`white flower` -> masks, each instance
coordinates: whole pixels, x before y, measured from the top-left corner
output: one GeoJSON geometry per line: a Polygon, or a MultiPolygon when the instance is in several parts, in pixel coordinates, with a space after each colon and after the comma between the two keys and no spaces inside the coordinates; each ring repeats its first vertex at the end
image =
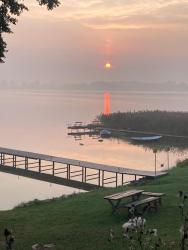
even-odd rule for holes
{"type": "Polygon", "coordinates": [[[180,231],[180,234],[181,238],[184,238],[184,226],[182,225],[179,231],[180,231]]]}
{"type": "Polygon", "coordinates": [[[146,223],[146,220],[144,218],[140,217],[136,217],[132,219],[128,219],[130,220],[122,225],[122,226],[124,233],[126,233],[130,230],[134,230],[135,229],[144,227],[146,223]]]}
{"type": "Polygon", "coordinates": [[[133,230],[135,226],[134,225],[132,222],[127,222],[123,224],[122,227],[123,230],[126,234],[129,230],[133,230]]]}
{"type": "Polygon", "coordinates": [[[156,238],[158,236],[158,232],[157,229],[152,229],[153,234],[156,238]]]}
{"type": "Polygon", "coordinates": [[[133,224],[135,228],[140,227],[144,227],[146,223],[146,220],[144,218],[140,217],[136,217],[134,218],[129,220],[128,222],[133,224]]]}
{"type": "Polygon", "coordinates": [[[111,242],[114,238],[114,233],[113,229],[110,229],[109,239],[111,242]]]}
{"type": "Polygon", "coordinates": [[[137,221],[136,224],[137,222],[137,227],[141,227],[140,228],[145,226],[146,222],[146,220],[145,219],[141,217],[137,217],[137,219],[136,217],[137,221]]]}

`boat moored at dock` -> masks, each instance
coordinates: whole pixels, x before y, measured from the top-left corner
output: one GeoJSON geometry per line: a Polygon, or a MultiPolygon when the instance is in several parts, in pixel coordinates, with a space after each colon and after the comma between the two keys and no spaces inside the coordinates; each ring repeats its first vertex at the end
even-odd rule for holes
{"type": "Polygon", "coordinates": [[[108,129],[104,129],[100,131],[100,137],[103,138],[109,138],[111,135],[112,134],[111,131],[108,130],[108,129]]]}
{"type": "Polygon", "coordinates": [[[148,142],[157,141],[161,139],[163,137],[158,135],[157,135],[155,136],[145,136],[133,137],[129,138],[133,141],[140,142],[148,142]]]}

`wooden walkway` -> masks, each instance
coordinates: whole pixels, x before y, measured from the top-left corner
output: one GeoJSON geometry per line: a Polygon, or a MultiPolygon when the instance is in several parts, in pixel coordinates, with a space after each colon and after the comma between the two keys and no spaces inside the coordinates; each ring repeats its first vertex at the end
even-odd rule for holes
{"type": "Polygon", "coordinates": [[[5,148],[0,147],[0,171],[21,175],[50,182],[87,190],[89,190],[98,187],[103,187],[109,184],[115,184],[116,188],[119,185],[123,185],[128,182],[125,181],[125,176],[128,175],[134,176],[135,181],[139,177],[146,177],[153,178],[162,176],[168,174],[165,172],[145,171],[128,168],[123,168],[101,164],[84,161],[82,161],[66,158],[52,156],[48,155],[29,152],[5,148]]]}

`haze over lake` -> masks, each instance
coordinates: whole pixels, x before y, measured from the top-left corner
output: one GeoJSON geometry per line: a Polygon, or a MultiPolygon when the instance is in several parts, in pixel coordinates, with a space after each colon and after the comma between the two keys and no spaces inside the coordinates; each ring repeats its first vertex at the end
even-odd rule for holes
{"type": "MultiPolygon", "coordinates": [[[[82,142],[85,146],[79,146],[79,141],[75,141],[73,137],[67,136],[67,124],[71,124],[77,121],[90,122],[103,111],[103,91],[76,91],[44,90],[0,90],[1,137],[1,147],[5,147],[34,152],[47,154],[95,162],[108,164],[121,167],[127,167],[141,169],[154,170],[154,156],[152,150],[131,144],[125,141],[114,139],[106,139],[102,143],[88,137],[84,137],[82,142]]],[[[6,174],[0,172],[1,202],[0,209],[9,209],[21,202],[31,200],[36,198],[43,199],[59,196],[63,194],[68,194],[78,190],[65,187],[6,174]]],[[[157,92],[144,93],[138,92],[115,92],[111,94],[111,111],[121,111],[154,109],[184,111],[188,111],[188,92],[179,93],[157,92]]],[[[174,153],[170,152],[170,165],[172,166],[179,159],[185,158],[188,154],[186,150],[174,153]]],[[[160,171],[162,163],[166,169],[167,165],[166,152],[159,152],[157,155],[157,167],[160,171]]]]}

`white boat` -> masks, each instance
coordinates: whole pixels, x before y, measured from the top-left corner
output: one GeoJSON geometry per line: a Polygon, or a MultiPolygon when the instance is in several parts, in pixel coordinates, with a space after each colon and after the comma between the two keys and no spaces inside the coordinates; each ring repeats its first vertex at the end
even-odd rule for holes
{"type": "Polygon", "coordinates": [[[162,138],[162,136],[144,136],[140,137],[131,137],[131,140],[139,142],[145,142],[156,141],[162,138]]]}
{"type": "Polygon", "coordinates": [[[105,138],[107,138],[111,136],[111,132],[109,130],[105,129],[104,129],[100,131],[100,137],[105,138]]]}

